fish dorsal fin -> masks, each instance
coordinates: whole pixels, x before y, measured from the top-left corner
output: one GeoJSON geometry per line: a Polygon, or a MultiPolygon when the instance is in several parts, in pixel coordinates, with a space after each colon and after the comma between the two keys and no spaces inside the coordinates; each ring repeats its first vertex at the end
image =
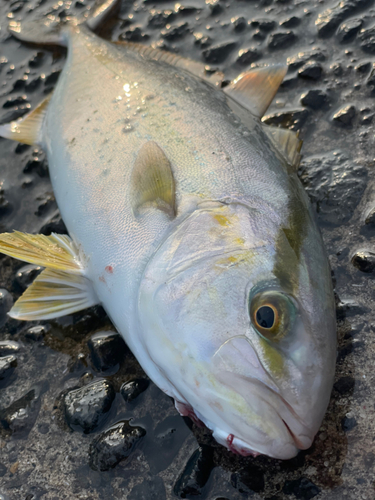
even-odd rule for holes
{"type": "Polygon", "coordinates": [[[17,120],[0,126],[0,136],[9,139],[17,141],[25,144],[32,145],[41,143],[41,132],[43,123],[51,96],[50,94],[32,111],[25,116],[17,120]]]}
{"type": "Polygon", "coordinates": [[[206,70],[206,64],[188,59],[170,52],[136,43],[132,42],[116,42],[116,44],[124,46],[139,53],[146,58],[156,61],[161,62],[183,69],[193,75],[209,83],[214,86],[220,87],[225,75],[222,72],[218,71],[211,73],[206,70]]]}
{"type": "Polygon", "coordinates": [[[297,171],[300,163],[301,157],[300,152],[302,145],[303,141],[298,137],[298,133],[294,132],[290,130],[266,125],[262,124],[263,129],[273,143],[276,149],[280,152],[290,165],[293,169],[293,171],[297,171]]]}
{"type": "Polygon", "coordinates": [[[167,212],[172,217],[176,216],[175,199],[175,184],[170,162],[161,148],[153,141],[147,141],[141,148],[136,159],[131,176],[130,190],[131,194],[131,205],[134,213],[137,214],[141,206],[150,203],[156,206],[157,208],[167,212]]]}
{"type": "Polygon", "coordinates": [[[28,234],[16,231],[12,233],[4,233],[0,234],[0,252],[22,261],[53,269],[67,272],[73,274],[84,274],[84,266],[79,257],[77,248],[69,236],[52,233],[50,236],[28,234]]]}
{"type": "Polygon", "coordinates": [[[262,117],[272,101],[280,85],[284,78],[287,71],[287,67],[282,65],[276,65],[267,67],[257,68],[241,74],[231,83],[222,90],[239,104],[250,111],[254,115],[260,118],[262,117]]]}
{"type": "Polygon", "coordinates": [[[46,320],[59,317],[79,311],[97,304],[99,302],[91,283],[86,277],[79,275],[51,269],[45,269],[33,282],[16,302],[8,314],[13,318],[20,320],[46,320]]]}

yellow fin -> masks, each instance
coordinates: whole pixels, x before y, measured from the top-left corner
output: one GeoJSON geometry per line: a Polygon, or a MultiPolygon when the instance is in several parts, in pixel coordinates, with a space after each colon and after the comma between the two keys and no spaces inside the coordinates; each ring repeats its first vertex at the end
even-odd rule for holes
{"type": "Polygon", "coordinates": [[[176,216],[175,201],[175,184],[170,162],[160,147],[153,141],[147,141],[141,148],[136,159],[131,177],[131,203],[134,213],[137,213],[140,207],[147,203],[156,204],[157,208],[165,211],[172,217],[176,216]]]}
{"type": "Polygon", "coordinates": [[[247,72],[240,74],[233,82],[223,89],[224,92],[239,104],[250,111],[254,115],[260,118],[262,117],[272,101],[277,91],[287,72],[287,67],[283,65],[274,65],[268,67],[256,68],[247,72]]]}
{"type": "Polygon", "coordinates": [[[13,318],[20,320],[43,320],[55,318],[74,313],[97,304],[99,302],[90,282],[86,277],[73,274],[67,272],[45,269],[41,273],[16,302],[8,314],[13,318]]]}
{"type": "Polygon", "coordinates": [[[17,141],[28,145],[39,144],[41,143],[41,131],[43,122],[51,96],[50,94],[32,111],[25,116],[17,120],[0,126],[0,136],[9,139],[17,141]]]}
{"type": "Polygon", "coordinates": [[[271,140],[275,146],[277,150],[281,153],[293,169],[293,170],[297,171],[300,163],[301,157],[300,152],[302,145],[303,141],[298,137],[298,133],[294,132],[290,130],[271,126],[263,125],[263,129],[271,140]]]}
{"type": "Polygon", "coordinates": [[[220,71],[208,72],[205,64],[200,62],[191,60],[170,52],[136,43],[132,42],[114,42],[119,45],[123,45],[127,48],[136,51],[146,58],[165,63],[175,67],[181,68],[195,76],[209,83],[214,86],[220,87],[224,78],[224,74],[220,71]]]}
{"type": "Polygon", "coordinates": [[[65,235],[60,235],[53,233],[49,236],[28,234],[16,231],[12,233],[4,233],[0,234],[0,252],[20,260],[30,263],[53,269],[60,270],[75,274],[84,274],[84,268],[78,257],[78,250],[69,236],[65,235]]]}

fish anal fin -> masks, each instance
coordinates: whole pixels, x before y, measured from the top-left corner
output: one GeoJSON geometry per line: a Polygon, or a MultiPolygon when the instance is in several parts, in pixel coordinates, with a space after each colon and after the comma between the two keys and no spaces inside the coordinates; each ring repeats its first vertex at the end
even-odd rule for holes
{"type": "Polygon", "coordinates": [[[147,204],[151,204],[155,206],[159,209],[167,212],[170,217],[176,216],[175,197],[175,183],[170,163],[167,157],[161,148],[153,141],[147,141],[141,148],[136,159],[131,176],[131,184],[130,188],[131,198],[131,205],[134,213],[137,214],[141,206],[147,204]]]}
{"type": "Polygon", "coordinates": [[[198,78],[207,82],[216,87],[220,87],[224,78],[224,74],[220,71],[208,72],[206,64],[196,61],[194,61],[171,52],[159,49],[133,42],[123,42],[114,42],[118,45],[122,45],[128,49],[136,51],[144,57],[152,60],[168,64],[168,65],[180,68],[198,78]]]}
{"type": "Polygon", "coordinates": [[[274,127],[263,124],[262,126],[264,131],[271,140],[278,152],[282,154],[294,171],[297,171],[300,163],[301,157],[300,153],[303,141],[299,138],[297,133],[288,129],[278,128],[280,127],[274,127]]]}
{"type": "Polygon", "coordinates": [[[84,274],[84,266],[82,262],[77,248],[69,236],[65,235],[60,235],[53,233],[49,236],[28,234],[16,231],[12,233],[4,233],[0,234],[0,252],[22,261],[57,270],[65,271],[74,274],[84,274]]]}
{"type": "Polygon", "coordinates": [[[13,318],[19,320],[46,320],[55,318],[74,313],[97,304],[99,302],[91,283],[86,277],[61,271],[49,269],[45,269],[41,273],[16,302],[8,314],[13,318]]]}
{"type": "Polygon", "coordinates": [[[287,67],[283,65],[275,65],[266,67],[256,68],[241,74],[231,83],[222,90],[235,101],[256,116],[260,118],[262,117],[271,103],[277,91],[287,72],[287,67]]]}
{"type": "Polygon", "coordinates": [[[0,136],[9,139],[17,141],[28,145],[39,144],[41,143],[41,132],[43,123],[51,96],[50,94],[32,111],[25,116],[17,120],[0,126],[0,136]]]}

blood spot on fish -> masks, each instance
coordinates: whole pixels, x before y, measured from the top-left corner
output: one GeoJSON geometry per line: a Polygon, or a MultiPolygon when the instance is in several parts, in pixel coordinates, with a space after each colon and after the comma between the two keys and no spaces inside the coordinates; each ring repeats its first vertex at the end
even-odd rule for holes
{"type": "Polygon", "coordinates": [[[113,267],[109,265],[105,267],[106,272],[112,274],[113,272],[113,267]]]}
{"type": "Polygon", "coordinates": [[[233,434],[229,434],[226,440],[229,447],[232,447],[233,439],[234,441],[234,436],[233,434]]]}

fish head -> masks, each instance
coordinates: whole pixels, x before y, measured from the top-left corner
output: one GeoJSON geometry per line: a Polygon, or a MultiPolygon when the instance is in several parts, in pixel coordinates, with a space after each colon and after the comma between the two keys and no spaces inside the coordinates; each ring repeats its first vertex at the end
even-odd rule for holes
{"type": "Polygon", "coordinates": [[[195,211],[175,228],[155,253],[144,272],[138,299],[138,313],[142,341],[158,371],[172,388],[168,393],[175,398],[178,411],[200,420],[213,431],[214,438],[229,449],[242,455],[264,454],[278,459],[290,459],[300,450],[309,448],[324,416],[332,389],[335,361],[335,318],[329,267],[315,226],[306,237],[312,252],[297,251],[288,233],[280,229],[280,224],[262,211],[239,204],[217,204],[195,211]]]}

